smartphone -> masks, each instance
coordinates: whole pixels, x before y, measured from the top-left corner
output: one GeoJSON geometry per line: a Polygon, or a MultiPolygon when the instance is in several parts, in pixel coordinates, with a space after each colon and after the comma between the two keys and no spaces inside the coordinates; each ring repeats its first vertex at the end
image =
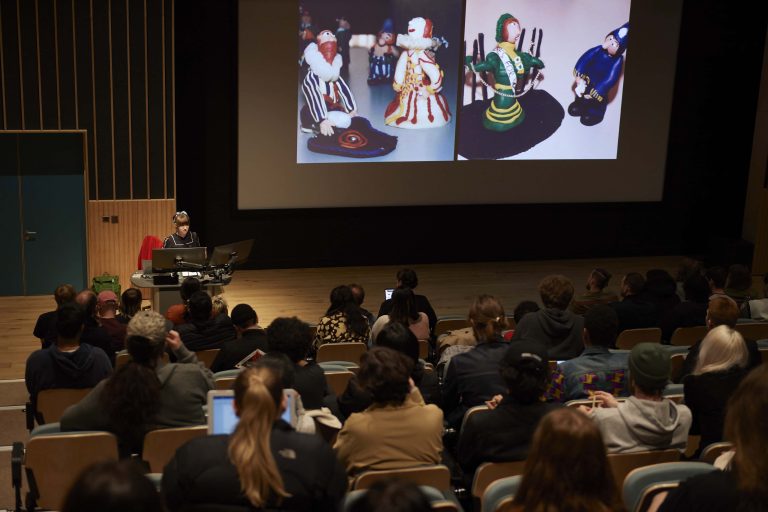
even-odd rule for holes
{"type": "Polygon", "coordinates": [[[394,288],[389,288],[385,289],[385,300],[388,300],[392,298],[392,293],[393,295],[394,288]]]}

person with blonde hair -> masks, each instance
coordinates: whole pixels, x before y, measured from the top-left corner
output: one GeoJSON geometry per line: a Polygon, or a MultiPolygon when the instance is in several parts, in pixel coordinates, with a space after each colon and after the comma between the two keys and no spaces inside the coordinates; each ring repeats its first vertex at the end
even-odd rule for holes
{"type": "Polygon", "coordinates": [[[294,511],[312,510],[335,511],[346,486],[343,469],[336,459],[329,445],[319,436],[298,433],[279,417],[287,406],[283,390],[283,376],[281,370],[261,362],[240,373],[234,383],[234,409],[239,421],[232,435],[218,435],[194,439],[180,448],[164,470],[162,484],[166,505],[169,511],[225,507],[229,510],[275,509],[294,511]]]}
{"type": "Polygon", "coordinates": [[[520,485],[511,504],[501,509],[506,512],[617,512],[624,510],[608,460],[600,430],[586,415],[572,408],[562,408],[549,413],[542,418],[534,435],[520,485]]]}
{"type": "Polygon", "coordinates": [[[683,380],[686,405],[691,409],[693,419],[690,434],[702,436],[695,457],[709,444],[722,441],[727,402],[748,372],[748,352],[742,336],[735,330],[725,325],[721,325],[709,331],[703,340],[693,373],[683,380]]]}

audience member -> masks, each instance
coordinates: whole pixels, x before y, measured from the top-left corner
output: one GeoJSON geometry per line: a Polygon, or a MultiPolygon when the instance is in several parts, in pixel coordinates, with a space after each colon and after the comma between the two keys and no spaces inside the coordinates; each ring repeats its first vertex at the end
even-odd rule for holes
{"type": "Polygon", "coordinates": [[[683,285],[685,300],[676,305],[666,316],[661,319],[662,339],[667,341],[671,340],[672,336],[677,328],[684,327],[703,326],[706,322],[706,312],[709,300],[710,288],[708,283],[705,277],[699,274],[693,274],[683,285]]]}
{"type": "MultiPolygon", "coordinates": [[[[46,348],[54,343],[57,339],[56,326],[56,310],[43,313],[37,319],[33,332],[34,336],[40,339],[42,348],[46,348]]],[[[54,291],[54,299],[58,308],[65,303],[73,302],[76,294],[74,287],[69,284],[60,284],[54,291]]]]}
{"type": "Polygon", "coordinates": [[[90,393],[77,404],[67,408],[61,420],[62,431],[81,430],[106,430],[115,433],[118,437],[123,456],[141,452],[143,438],[146,432],[158,428],[178,427],[205,424],[203,411],[208,391],[214,388],[212,373],[185,347],[176,331],[167,332],[166,321],[161,314],[150,311],[143,311],[136,314],[128,324],[126,346],[132,359],[117,369],[112,377],[99,383],[90,393]],[[163,364],[161,359],[166,347],[174,353],[179,363],[163,364]]]}
{"type": "Polygon", "coordinates": [[[620,512],[624,509],[611,468],[607,459],[605,446],[600,432],[591,421],[577,411],[569,408],[564,408],[551,412],[543,417],[535,433],[520,485],[511,504],[501,507],[504,512],[542,511],[551,512],[620,512]]]}
{"type": "Polygon", "coordinates": [[[179,291],[182,302],[178,304],[171,305],[165,313],[165,317],[169,320],[176,326],[187,323],[188,319],[187,304],[189,300],[194,293],[202,290],[202,285],[199,279],[188,275],[181,283],[179,291]]]}
{"type": "Polygon", "coordinates": [[[361,285],[357,284],[349,284],[348,286],[352,292],[355,303],[359,306],[361,311],[368,321],[369,325],[372,327],[376,319],[376,318],[371,312],[366,309],[362,307],[362,305],[365,299],[365,290],[361,285]]]}
{"type": "Polygon", "coordinates": [[[586,283],[586,292],[574,299],[570,307],[571,311],[576,314],[581,315],[585,314],[588,309],[595,305],[601,304],[605,304],[618,301],[618,297],[615,293],[604,290],[608,285],[612,276],[606,269],[600,268],[596,268],[591,271],[586,283]]]}
{"type": "Polygon", "coordinates": [[[588,398],[594,391],[601,390],[616,396],[627,396],[629,392],[627,379],[628,367],[628,353],[614,352],[608,350],[615,345],[618,327],[618,319],[614,310],[607,305],[599,304],[589,309],[584,317],[583,341],[585,348],[581,355],[571,360],[560,362],[553,374],[548,396],[553,399],[565,402],[570,400],[588,398]]]}
{"type": "Polygon", "coordinates": [[[99,323],[96,315],[97,295],[89,288],[78,293],[75,298],[75,302],[81,306],[85,312],[84,327],[80,338],[80,342],[89,344],[102,349],[107,355],[113,364],[115,357],[115,352],[112,346],[112,340],[108,332],[99,323]]]}
{"type": "Polygon", "coordinates": [[[285,354],[294,365],[295,373],[295,384],[294,388],[300,395],[305,409],[318,409],[336,401],[329,387],[323,369],[315,362],[306,360],[312,341],[312,335],[309,325],[295,317],[290,318],[277,318],[266,329],[269,352],[279,352],[285,354]]]}
{"type": "Polygon", "coordinates": [[[750,373],[741,383],[728,403],[725,425],[725,438],[733,444],[735,453],[732,462],[733,471],[715,471],[688,479],[670,492],[659,509],[662,512],[713,512],[727,510],[743,512],[755,512],[768,510],[768,480],[765,476],[768,472],[768,434],[768,365],[764,365],[750,373]]]}
{"type": "Polygon", "coordinates": [[[658,319],[656,316],[656,309],[654,305],[645,298],[644,290],[645,284],[645,279],[640,273],[629,273],[623,278],[621,286],[621,292],[622,300],[619,302],[615,302],[608,304],[616,311],[619,322],[618,333],[630,329],[653,327],[657,326],[658,319]]]}
{"type": "Polygon", "coordinates": [[[671,367],[669,355],[659,343],[640,343],[631,350],[629,358],[630,384],[631,395],[626,401],[619,403],[612,394],[596,390],[594,394],[599,402],[599,406],[591,409],[581,406],[595,421],[601,431],[608,451],[612,453],[624,453],[675,448],[685,452],[691,421],[691,411],[684,405],[679,405],[672,401],[663,397],[663,390],[668,383],[671,367]]]}
{"type": "Polygon", "coordinates": [[[345,510],[349,512],[430,512],[432,508],[430,502],[416,484],[407,480],[394,478],[376,481],[366,492],[356,499],[345,510]]]}
{"type": "Polygon", "coordinates": [[[687,280],[694,276],[703,276],[704,270],[702,262],[689,257],[684,257],[678,267],[675,278],[677,294],[681,301],[686,300],[684,285],[687,280]]]}
{"type": "Polygon", "coordinates": [[[710,299],[719,296],[727,296],[725,289],[725,285],[727,280],[728,272],[724,267],[718,266],[714,266],[707,269],[705,276],[710,287],[710,299]]]}
{"type": "Polygon", "coordinates": [[[526,339],[538,342],[547,350],[550,358],[557,360],[569,359],[578,356],[584,348],[582,343],[583,317],[574,314],[567,309],[573,297],[574,291],[572,282],[563,275],[552,275],[544,278],[539,285],[539,291],[544,308],[536,312],[525,315],[516,327],[513,342],[518,339],[526,339]]]}
{"type": "Polygon", "coordinates": [[[137,462],[125,460],[123,461],[107,461],[96,463],[84,470],[74,483],[67,494],[61,512],[164,512],[163,502],[159,492],[146,476],[137,462]]]}
{"type": "Polygon", "coordinates": [[[542,399],[549,383],[549,370],[547,353],[537,343],[522,340],[512,343],[500,362],[500,373],[506,385],[507,391],[506,396],[500,395],[489,403],[490,410],[476,412],[469,416],[462,429],[457,448],[457,456],[465,475],[470,478],[481,463],[488,462],[503,462],[523,460],[527,457],[531,440],[536,427],[543,416],[561,405],[553,403],[545,403],[542,399]]]}
{"type": "Polygon", "coordinates": [[[185,346],[192,351],[199,351],[209,349],[220,348],[223,342],[236,338],[236,333],[231,320],[224,312],[212,317],[212,299],[205,291],[199,291],[192,294],[188,302],[188,308],[189,318],[187,323],[178,326],[178,331],[185,346]]]}
{"type": "Polygon", "coordinates": [[[747,373],[748,353],[742,337],[738,332],[725,325],[712,328],[701,343],[701,349],[693,373],[684,379],[685,404],[691,409],[693,420],[690,434],[702,436],[695,457],[709,444],[722,441],[726,406],[729,399],[747,373]]]}
{"type": "Polygon", "coordinates": [[[494,396],[505,393],[507,388],[499,372],[499,363],[511,343],[503,341],[501,334],[507,323],[503,307],[497,298],[490,295],[482,295],[476,298],[469,311],[469,317],[477,344],[475,348],[452,357],[448,364],[443,384],[443,407],[448,423],[453,426],[459,425],[467,409],[474,406],[483,404],[494,396]]]}
{"type": "Polygon", "coordinates": [[[234,383],[235,409],[239,421],[232,435],[220,435],[197,438],[180,447],[163,472],[162,489],[169,512],[185,510],[219,510],[228,507],[241,507],[233,510],[275,510],[298,511],[313,510],[335,512],[345,489],[344,471],[331,450],[321,437],[297,433],[279,417],[286,408],[281,375],[272,366],[262,366],[258,361],[255,366],[240,373],[234,383]]]}
{"type": "Polygon", "coordinates": [[[662,269],[652,269],[646,272],[646,281],[643,293],[645,299],[653,304],[655,309],[655,325],[658,326],[661,322],[681,301],[677,293],[676,283],[670,273],[662,269]]]}
{"type": "MultiPolygon", "coordinates": [[[[520,320],[528,313],[534,313],[540,310],[539,306],[535,301],[525,300],[519,303],[515,308],[513,312],[513,319],[515,323],[515,326],[519,324],[520,320]]],[[[509,329],[504,332],[504,340],[510,341],[514,337],[515,329],[509,329]]]]}
{"type": "MultiPolygon", "coordinates": [[[[419,352],[418,341],[412,331],[402,324],[397,322],[389,322],[381,330],[375,340],[375,346],[390,348],[406,355],[414,364],[411,377],[421,393],[426,403],[440,404],[440,389],[436,372],[426,372],[424,362],[418,358],[419,352]]],[[[371,405],[373,401],[371,395],[359,383],[357,376],[353,376],[350,380],[344,393],[338,397],[339,409],[346,417],[355,412],[361,412],[371,405]]]]}
{"type": "Polygon", "coordinates": [[[385,325],[390,322],[398,322],[409,328],[414,334],[418,340],[429,340],[430,336],[430,331],[429,320],[426,314],[417,310],[415,299],[415,295],[411,289],[403,287],[395,289],[392,295],[392,307],[389,313],[379,317],[374,324],[371,330],[371,339],[375,340],[378,334],[385,325]]]}
{"type": "Polygon", "coordinates": [[[748,300],[743,303],[741,309],[741,317],[760,321],[764,321],[768,320],[768,274],[763,275],[763,299],[758,299],[748,300]]]}
{"type": "Polygon", "coordinates": [[[221,295],[217,295],[212,297],[212,316],[215,317],[222,314],[228,316],[229,314],[228,304],[225,298],[221,295]]]}
{"type": "Polygon", "coordinates": [[[118,352],[124,349],[126,333],[126,324],[117,320],[118,299],[115,293],[109,290],[106,290],[99,293],[97,297],[97,306],[96,310],[99,323],[107,332],[111,339],[111,346],[114,351],[118,352]]]}
{"type": "MultiPolygon", "coordinates": [[[[739,313],[738,307],[733,299],[727,296],[717,296],[709,301],[705,320],[706,325],[709,330],[722,325],[735,329],[739,313]]],[[[689,349],[681,369],[680,380],[693,372],[697,362],[701,348],[702,341],[696,341],[689,349]]],[[[747,366],[749,370],[762,364],[762,358],[756,340],[744,340],[749,356],[747,366]]]]}
{"type": "MultiPolygon", "coordinates": [[[[396,288],[409,288],[415,291],[419,282],[416,272],[412,269],[404,268],[397,272],[397,279],[396,288]]],[[[417,294],[414,296],[417,310],[426,314],[429,320],[430,332],[434,331],[435,324],[437,323],[437,316],[429,301],[425,296],[417,294]]],[[[381,305],[377,316],[380,317],[384,315],[388,315],[392,309],[393,303],[392,299],[387,299],[381,305]]]]}
{"type": "Polygon", "coordinates": [[[371,329],[367,318],[355,300],[351,290],[348,286],[343,285],[332,289],[330,296],[330,305],[325,315],[320,320],[317,326],[313,347],[315,351],[321,345],[327,343],[356,342],[368,343],[371,329]]]}
{"type": "Polygon", "coordinates": [[[141,291],[136,288],[128,288],[122,293],[121,298],[120,313],[117,318],[123,323],[127,324],[134,315],[140,311],[143,298],[142,297],[141,291]]]}
{"type": "Polygon", "coordinates": [[[729,267],[725,290],[725,293],[730,297],[735,300],[738,306],[745,302],[756,298],[756,294],[752,288],[752,278],[750,268],[744,265],[738,264],[734,264],[729,267]]]}
{"type": "Polygon", "coordinates": [[[57,338],[52,346],[33,352],[27,360],[25,370],[25,383],[34,409],[36,405],[38,392],[48,389],[73,388],[92,388],[112,373],[112,366],[106,354],[101,349],[88,344],[81,344],[80,339],[84,322],[84,312],[80,306],[70,302],[61,304],[55,315],[57,338]]]}
{"type": "Polygon", "coordinates": [[[434,405],[426,405],[410,377],[413,364],[408,357],[394,350],[383,347],[375,347],[362,355],[358,377],[361,384],[372,396],[373,404],[363,412],[352,414],[347,420],[340,432],[334,446],[340,461],[345,465],[348,476],[352,478],[367,470],[403,469],[440,463],[442,448],[443,413],[434,405]]]}
{"type": "Polygon", "coordinates": [[[211,365],[211,371],[215,373],[227,370],[235,369],[235,365],[258,349],[268,353],[268,346],[266,330],[258,325],[258,317],[255,310],[249,304],[237,304],[232,311],[231,318],[237,338],[223,343],[219,352],[211,365]]]}

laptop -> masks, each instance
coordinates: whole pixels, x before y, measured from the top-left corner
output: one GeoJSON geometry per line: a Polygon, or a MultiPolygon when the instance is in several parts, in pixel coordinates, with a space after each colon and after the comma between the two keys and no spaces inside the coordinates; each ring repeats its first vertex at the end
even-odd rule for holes
{"type": "MultiPolygon", "coordinates": [[[[207,397],[208,428],[207,431],[209,435],[230,434],[234,431],[239,421],[234,409],[234,390],[209,390],[207,397]]],[[[291,425],[295,427],[297,420],[297,392],[292,389],[283,389],[287,400],[286,409],[282,415],[282,419],[291,425]]]]}

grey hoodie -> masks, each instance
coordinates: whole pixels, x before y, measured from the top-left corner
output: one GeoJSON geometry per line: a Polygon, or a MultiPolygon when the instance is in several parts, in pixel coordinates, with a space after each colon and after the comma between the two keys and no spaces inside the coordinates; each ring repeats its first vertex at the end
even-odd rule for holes
{"type": "Polygon", "coordinates": [[[540,343],[547,349],[550,360],[560,360],[569,359],[579,356],[584,348],[582,337],[584,322],[583,317],[576,315],[569,311],[552,308],[546,308],[533,313],[528,313],[520,321],[515,330],[513,341],[521,339],[531,340],[540,343]]]}
{"type": "Polygon", "coordinates": [[[617,408],[595,408],[591,414],[601,431],[608,453],[623,453],[674,448],[684,451],[686,447],[688,434],[692,419],[691,412],[687,406],[677,404],[665,398],[660,401],[646,400],[631,396],[624,402],[620,402],[617,408]]]}

